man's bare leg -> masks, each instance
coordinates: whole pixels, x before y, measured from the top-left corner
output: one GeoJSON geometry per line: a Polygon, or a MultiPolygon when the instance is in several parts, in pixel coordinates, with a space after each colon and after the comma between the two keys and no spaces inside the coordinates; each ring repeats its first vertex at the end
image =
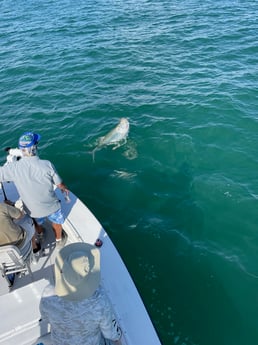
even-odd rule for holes
{"type": "Polygon", "coordinates": [[[62,226],[61,224],[53,223],[52,222],[52,226],[55,234],[55,237],[57,241],[61,240],[62,236],[62,226]]]}

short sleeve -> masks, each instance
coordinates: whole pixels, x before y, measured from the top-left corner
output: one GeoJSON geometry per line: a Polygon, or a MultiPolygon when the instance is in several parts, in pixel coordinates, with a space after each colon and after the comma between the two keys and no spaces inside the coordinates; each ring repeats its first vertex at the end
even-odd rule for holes
{"type": "Polygon", "coordinates": [[[60,185],[58,184],[62,183],[62,179],[61,178],[57,172],[57,170],[56,170],[54,165],[51,162],[50,164],[52,171],[52,178],[55,185],[60,185]]]}
{"type": "Polygon", "coordinates": [[[113,309],[108,299],[108,298],[103,296],[104,299],[105,297],[105,306],[103,311],[103,315],[100,326],[102,334],[103,334],[104,338],[109,339],[115,341],[120,339],[121,335],[121,330],[116,319],[113,309]]]}

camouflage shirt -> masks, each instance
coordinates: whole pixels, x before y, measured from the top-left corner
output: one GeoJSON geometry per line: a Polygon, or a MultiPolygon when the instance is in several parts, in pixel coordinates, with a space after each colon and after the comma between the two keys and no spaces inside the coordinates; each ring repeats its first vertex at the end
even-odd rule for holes
{"type": "Polygon", "coordinates": [[[43,292],[40,304],[42,319],[47,319],[47,320],[51,326],[51,337],[53,345],[100,345],[102,336],[113,341],[118,340],[121,336],[121,330],[117,324],[113,310],[109,300],[104,291],[100,286],[90,298],[80,301],[69,301],[56,295],[53,286],[48,285],[43,292]]]}

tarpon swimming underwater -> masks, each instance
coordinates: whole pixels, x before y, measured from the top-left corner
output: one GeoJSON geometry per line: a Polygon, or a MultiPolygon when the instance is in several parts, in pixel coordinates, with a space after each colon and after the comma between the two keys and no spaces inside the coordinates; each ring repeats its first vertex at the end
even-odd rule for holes
{"type": "Polygon", "coordinates": [[[95,152],[106,146],[111,145],[115,145],[112,150],[114,150],[126,143],[128,134],[129,132],[129,121],[125,118],[121,118],[117,126],[104,136],[99,139],[99,143],[98,144],[92,152],[93,158],[93,162],[95,158],[95,152]]]}

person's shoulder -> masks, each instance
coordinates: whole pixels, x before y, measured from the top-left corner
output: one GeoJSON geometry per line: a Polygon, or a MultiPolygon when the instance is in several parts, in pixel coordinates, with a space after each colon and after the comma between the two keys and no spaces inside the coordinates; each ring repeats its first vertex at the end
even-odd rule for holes
{"type": "Polygon", "coordinates": [[[12,163],[12,164],[16,163],[18,167],[34,164],[40,161],[39,157],[37,156],[24,156],[16,162],[12,163]]]}
{"type": "Polygon", "coordinates": [[[4,172],[12,172],[17,168],[19,167],[19,162],[22,160],[17,160],[19,161],[10,162],[12,163],[7,163],[1,166],[0,167],[1,171],[4,172]]]}
{"type": "Polygon", "coordinates": [[[7,209],[7,207],[5,203],[0,203],[0,210],[3,211],[7,209]]]}
{"type": "Polygon", "coordinates": [[[53,167],[53,163],[49,160],[45,159],[41,159],[40,157],[36,156],[30,158],[34,158],[33,162],[38,165],[50,167],[53,167]]]}
{"type": "Polygon", "coordinates": [[[40,160],[39,161],[46,163],[44,164],[53,164],[49,159],[41,158],[38,156],[36,157],[40,160]]]}
{"type": "Polygon", "coordinates": [[[96,291],[94,295],[99,304],[101,304],[101,305],[106,307],[110,307],[110,301],[105,291],[102,286],[99,286],[99,287],[96,291]]]}
{"type": "Polygon", "coordinates": [[[0,206],[1,210],[5,211],[9,213],[10,212],[16,212],[17,214],[22,212],[20,210],[15,208],[14,205],[11,204],[11,201],[7,200],[6,202],[0,203],[0,206]],[[17,209],[17,212],[16,211],[17,209]]]}

